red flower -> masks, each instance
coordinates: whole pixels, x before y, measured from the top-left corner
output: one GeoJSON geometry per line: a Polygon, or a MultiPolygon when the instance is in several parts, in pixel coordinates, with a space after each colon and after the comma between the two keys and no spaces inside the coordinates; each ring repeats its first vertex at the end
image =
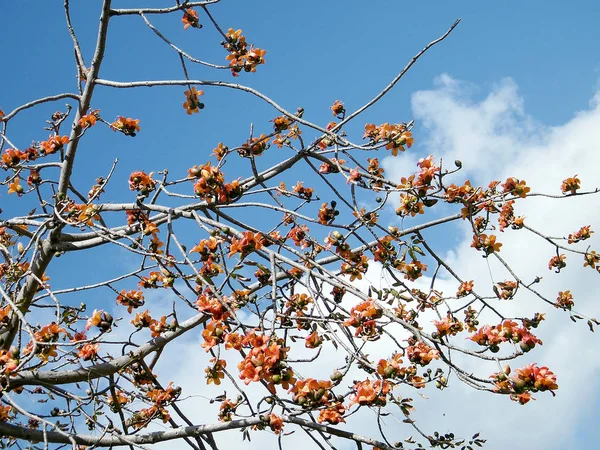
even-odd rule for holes
{"type": "Polygon", "coordinates": [[[184,25],[184,29],[186,29],[186,31],[189,27],[198,28],[202,28],[202,26],[199,22],[198,15],[196,11],[191,8],[187,8],[189,9],[185,10],[182,18],[182,22],[184,25]]]}

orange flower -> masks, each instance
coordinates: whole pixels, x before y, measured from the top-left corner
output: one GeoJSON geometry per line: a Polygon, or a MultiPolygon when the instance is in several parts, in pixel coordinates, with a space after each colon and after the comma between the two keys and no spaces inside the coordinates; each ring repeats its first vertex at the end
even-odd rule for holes
{"type": "Polygon", "coordinates": [[[386,397],[392,388],[390,382],[383,380],[378,380],[374,382],[370,380],[366,380],[361,382],[356,383],[353,388],[355,393],[351,397],[350,406],[357,404],[364,406],[368,406],[372,405],[383,406],[386,404],[386,397]]]}
{"type": "Polygon", "coordinates": [[[400,206],[396,210],[396,215],[403,217],[409,216],[414,217],[418,214],[424,214],[424,203],[418,200],[420,199],[414,195],[402,193],[400,196],[400,206]]]}
{"type": "Polygon", "coordinates": [[[2,120],[4,118],[5,114],[3,110],[1,108],[0,111],[0,120],[2,120]]]}
{"type": "Polygon", "coordinates": [[[190,115],[194,113],[198,113],[201,108],[202,110],[205,106],[204,103],[199,101],[199,97],[205,93],[201,90],[199,91],[194,87],[190,87],[190,89],[184,92],[186,96],[187,101],[182,105],[186,110],[186,114],[190,115]]]}
{"type": "Polygon", "coordinates": [[[20,180],[17,176],[17,178],[15,178],[13,182],[9,184],[8,194],[15,193],[16,193],[20,198],[24,191],[24,189],[20,184],[20,180]]]}
{"type": "Polygon", "coordinates": [[[210,360],[214,365],[205,369],[207,381],[207,385],[213,383],[216,385],[221,385],[221,379],[225,378],[224,370],[226,366],[226,361],[219,359],[218,361],[216,357],[210,360]]]}
{"type": "Polygon", "coordinates": [[[78,353],[78,357],[83,359],[85,361],[93,360],[97,357],[98,353],[99,345],[98,343],[94,344],[88,343],[86,344],[85,344],[80,348],[78,353]]]}
{"type": "Polygon", "coordinates": [[[134,137],[140,130],[139,124],[140,120],[136,119],[126,118],[120,115],[117,120],[111,124],[113,131],[120,131],[126,135],[134,137]]]}
{"type": "Polygon", "coordinates": [[[315,331],[305,338],[305,347],[308,348],[317,348],[322,344],[323,340],[316,330],[315,331]]]}
{"type": "Polygon", "coordinates": [[[225,338],[224,343],[225,341],[225,348],[228,349],[232,349],[232,348],[239,351],[242,347],[242,336],[237,333],[228,333],[225,338]]]}
{"type": "Polygon", "coordinates": [[[14,347],[10,350],[0,350],[0,373],[5,373],[3,374],[8,375],[12,372],[18,367],[19,362],[18,358],[19,358],[18,350],[16,352],[14,347]]]}
{"type": "Polygon", "coordinates": [[[35,158],[35,156],[23,151],[18,150],[14,149],[7,149],[3,155],[1,159],[3,164],[10,168],[18,166],[22,161],[27,161],[35,158]]]}
{"type": "Polygon", "coordinates": [[[332,111],[334,116],[335,116],[340,119],[343,119],[346,111],[344,105],[341,101],[337,100],[336,100],[332,106],[330,108],[332,111]]]}
{"type": "Polygon", "coordinates": [[[503,188],[505,193],[509,193],[509,192],[522,198],[525,198],[531,189],[526,186],[525,180],[519,180],[513,177],[509,177],[505,183],[501,185],[503,188]]]}
{"type": "Polygon", "coordinates": [[[415,346],[409,346],[406,350],[407,355],[409,360],[415,364],[420,364],[418,365],[424,366],[428,365],[433,359],[439,359],[439,351],[434,349],[430,347],[426,344],[422,342],[418,342],[415,346]]]}
{"type": "Polygon", "coordinates": [[[468,295],[472,292],[474,285],[474,281],[472,280],[470,281],[466,281],[461,283],[457,292],[457,297],[463,297],[468,295]]]}
{"type": "Polygon", "coordinates": [[[127,394],[120,390],[117,390],[116,393],[116,398],[115,398],[111,395],[107,398],[107,402],[110,408],[115,412],[117,411],[117,404],[119,407],[128,403],[131,401],[127,394]]]}
{"type": "Polygon", "coordinates": [[[263,246],[264,240],[263,236],[259,233],[254,233],[250,231],[245,231],[241,239],[233,238],[230,247],[230,251],[228,256],[230,257],[239,252],[242,259],[249,254],[255,251],[260,250],[263,246]]]}
{"type": "Polygon", "coordinates": [[[580,189],[581,182],[577,175],[573,176],[564,180],[561,186],[561,190],[564,195],[569,194],[573,195],[577,193],[575,192],[580,189]]]}
{"type": "Polygon", "coordinates": [[[90,327],[95,326],[99,328],[103,332],[107,331],[112,327],[113,319],[111,315],[102,310],[94,310],[92,316],[88,320],[86,326],[86,330],[89,330],[90,327]]]}
{"type": "Polygon", "coordinates": [[[450,316],[449,316],[439,321],[432,321],[437,330],[435,337],[432,333],[432,337],[440,338],[444,336],[450,335],[454,336],[459,332],[463,330],[463,324],[459,321],[450,316]]]}
{"type": "Polygon", "coordinates": [[[0,422],[6,422],[10,419],[11,415],[12,409],[10,406],[6,406],[0,405],[0,422]]]}
{"type": "Polygon", "coordinates": [[[343,404],[337,403],[327,408],[322,410],[321,410],[317,420],[320,423],[326,422],[335,425],[341,423],[345,423],[344,417],[342,417],[346,410],[343,404]]]}
{"type": "Polygon", "coordinates": [[[147,174],[142,171],[136,171],[131,174],[129,180],[129,186],[130,190],[134,190],[139,191],[142,195],[146,196],[156,188],[156,182],[152,178],[153,173],[147,174]]]}
{"type": "Polygon", "coordinates": [[[88,113],[88,114],[81,117],[78,123],[82,128],[87,128],[91,127],[95,125],[97,121],[99,110],[95,110],[88,113]]]}
{"type": "Polygon", "coordinates": [[[140,291],[132,290],[128,291],[122,290],[116,299],[117,304],[120,304],[128,307],[128,313],[131,313],[134,308],[140,307],[144,305],[144,294],[140,291]]]}
{"type": "Polygon", "coordinates": [[[229,149],[226,145],[225,147],[221,141],[213,150],[213,153],[219,162],[225,155],[226,155],[229,149]]]}
{"type": "Polygon", "coordinates": [[[367,138],[371,140],[371,144],[376,144],[382,141],[386,142],[386,149],[391,150],[393,156],[397,156],[399,150],[404,151],[404,146],[411,147],[414,142],[414,137],[413,139],[412,134],[404,123],[394,124],[385,123],[376,127],[374,124],[367,124],[365,127],[365,132],[363,138],[367,138]]]}
{"type": "Polygon", "coordinates": [[[55,153],[63,149],[64,145],[69,142],[68,136],[62,136],[54,135],[49,137],[47,141],[40,142],[39,144],[44,155],[47,155],[55,153]]]}
{"type": "MultiPolygon", "coordinates": [[[[34,338],[37,343],[42,343],[47,345],[38,345],[35,349],[35,353],[44,363],[48,362],[49,357],[56,357],[58,354],[56,350],[57,345],[49,345],[47,344],[57,342],[61,335],[65,336],[66,332],[64,328],[59,327],[57,323],[53,322],[43,327],[38,331],[34,333],[34,338]]],[[[34,343],[32,340],[23,351],[24,354],[28,354],[34,351],[34,343]]]]}
{"type": "Polygon", "coordinates": [[[243,70],[246,72],[255,72],[257,66],[264,63],[264,56],[267,51],[256,48],[252,45],[249,49],[245,38],[242,34],[242,30],[235,31],[230,28],[226,35],[226,39],[222,44],[229,53],[226,58],[230,63],[231,71],[233,76],[237,76],[243,70]]]}
{"type": "Polygon", "coordinates": [[[471,247],[475,248],[478,250],[482,250],[488,255],[495,252],[499,252],[500,248],[503,244],[496,241],[496,236],[494,235],[481,234],[478,236],[474,234],[473,241],[471,247]]]}
{"type": "Polygon", "coordinates": [[[589,224],[588,226],[584,226],[580,228],[581,229],[574,233],[569,234],[568,239],[568,243],[571,244],[579,242],[583,240],[589,239],[594,232],[594,231],[591,230],[591,226],[589,224]]]}
{"type": "Polygon", "coordinates": [[[548,265],[549,271],[556,267],[556,273],[559,273],[562,268],[566,267],[566,255],[562,254],[561,254],[551,258],[548,265]]]}
{"type": "Polygon", "coordinates": [[[280,417],[276,415],[271,413],[268,417],[269,419],[269,426],[274,433],[276,434],[280,434],[283,429],[283,421],[280,417]]]}
{"type": "Polygon", "coordinates": [[[28,186],[33,187],[35,184],[36,186],[40,184],[42,180],[39,171],[35,170],[36,169],[31,169],[27,181],[28,186]]]}
{"type": "Polygon", "coordinates": [[[588,268],[588,266],[592,269],[597,269],[600,273],[600,254],[597,254],[596,251],[589,251],[591,252],[586,252],[584,256],[584,262],[583,266],[588,268]]]}
{"type": "Polygon", "coordinates": [[[555,304],[556,308],[561,308],[566,310],[570,310],[574,305],[573,299],[573,295],[570,293],[570,289],[565,291],[560,291],[558,294],[557,300],[555,304]]]}
{"type": "Polygon", "coordinates": [[[182,18],[182,22],[186,31],[189,27],[198,28],[202,28],[202,24],[199,23],[198,15],[196,11],[191,8],[187,8],[189,9],[185,10],[182,18]]]}

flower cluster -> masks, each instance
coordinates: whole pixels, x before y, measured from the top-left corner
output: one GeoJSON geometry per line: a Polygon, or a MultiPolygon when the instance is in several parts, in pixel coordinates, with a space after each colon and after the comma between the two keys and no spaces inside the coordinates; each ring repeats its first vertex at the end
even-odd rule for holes
{"type": "Polygon", "coordinates": [[[406,350],[407,357],[412,363],[424,366],[428,365],[433,359],[439,359],[439,351],[432,348],[423,342],[418,342],[414,345],[408,346],[406,350]]]}
{"type": "Polygon", "coordinates": [[[235,305],[225,296],[218,298],[210,293],[208,292],[204,292],[199,295],[197,300],[195,303],[200,311],[211,315],[214,321],[223,321],[231,317],[235,305]]]}
{"type": "Polygon", "coordinates": [[[239,185],[239,181],[235,180],[231,183],[225,183],[224,175],[217,167],[213,166],[209,162],[202,166],[194,166],[188,170],[188,178],[195,179],[194,189],[194,193],[202,199],[210,203],[218,203],[225,204],[230,203],[242,194],[242,190],[239,185]]]}
{"type": "Polygon", "coordinates": [[[323,162],[321,165],[319,169],[319,173],[324,174],[338,173],[340,169],[339,170],[338,166],[342,166],[345,162],[345,160],[338,159],[334,158],[330,158],[329,162],[323,162]]]}
{"type": "Polygon", "coordinates": [[[98,355],[99,347],[98,343],[92,344],[94,343],[85,343],[78,348],[78,357],[85,361],[92,361],[96,359],[98,355]]]}
{"type": "Polygon", "coordinates": [[[225,375],[224,371],[226,367],[226,361],[215,357],[209,361],[213,364],[205,369],[207,384],[213,383],[216,385],[220,385],[223,378],[224,380],[225,375]]]}
{"type": "Polygon", "coordinates": [[[259,250],[263,247],[264,243],[264,237],[259,233],[254,233],[251,231],[247,231],[243,233],[241,238],[232,238],[229,251],[229,258],[237,253],[240,253],[240,258],[244,258],[251,253],[259,250]]]}
{"type": "Polygon", "coordinates": [[[384,124],[377,126],[374,124],[367,124],[365,127],[364,139],[369,139],[372,145],[382,142],[386,143],[385,148],[391,151],[393,156],[397,156],[398,151],[405,151],[405,146],[410,148],[414,142],[412,134],[408,129],[407,124],[403,123],[395,124],[384,123],[384,124]]]}
{"type": "Polygon", "coordinates": [[[214,277],[221,273],[222,269],[219,264],[220,260],[220,256],[217,250],[220,244],[224,241],[220,238],[212,236],[208,239],[203,239],[195,246],[190,251],[190,253],[199,253],[199,258],[202,262],[202,266],[199,270],[199,274],[203,277],[209,279],[214,277]]]}
{"type": "Polygon", "coordinates": [[[78,122],[79,126],[85,129],[89,128],[95,125],[99,117],[99,110],[92,110],[94,111],[90,111],[88,114],[81,116],[81,117],[78,122]]]}
{"type": "Polygon", "coordinates": [[[350,316],[344,323],[344,325],[356,328],[355,336],[372,337],[378,336],[379,334],[376,327],[376,320],[381,318],[383,314],[382,308],[378,306],[374,300],[368,300],[370,301],[365,301],[351,308],[350,316]]]}
{"type": "Polygon", "coordinates": [[[338,118],[339,119],[343,119],[345,115],[346,111],[345,107],[343,102],[336,100],[332,106],[330,108],[334,116],[338,118]]]}
{"type": "Polygon", "coordinates": [[[471,244],[471,247],[483,251],[485,255],[489,255],[495,252],[499,252],[500,248],[503,244],[496,241],[496,235],[478,234],[474,234],[473,241],[471,244]]]}
{"type": "Polygon", "coordinates": [[[229,399],[225,399],[221,404],[219,409],[218,420],[221,422],[228,422],[232,421],[232,417],[236,410],[238,403],[235,403],[229,399]]]}
{"type": "Polygon", "coordinates": [[[129,186],[130,190],[134,191],[138,191],[143,196],[148,196],[150,192],[154,191],[156,187],[156,182],[152,178],[153,173],[147,174],[142,171],[136,171],[131,174],[129,180],[129,186]]]}
{"type": "Polygon", "coordinates": [[[242,345],[248,349],[245,358],[238,365],[240,379],[247,385],[252,382],[265,381],[270,392],[274,394],[276,385],[280,385],[285,389],[290,389],[292,385],[296,382],[293,371],[286,363],[287,354],[289,347],[283,347],[283,340],[273,336],[269,337],[265,335],[258,334],[254,331],[248,331],[242,341],[242,345]]]}
{"type": "Polygon", "coordinates": [[[161,336],[164,332],[176,329],[176,324],[173,320],[171,324],[166,324],[167,316],[162,316],[158,321],[152,318],[148,310],[141,313],[137,313],[135,317],[130,322],[139,330],[144,328],[148,328],[151,332],[152,338],[161,336]]]}
{"type": "Polygon", "coordinates": [[[253,137],[249,139],[243,144],[238,148],[238,154],[243,157],[257,156],[261,156],[270,146],[270,138],[264,134],[262,134],[258,137],[253,137]]]}
{"type": "Polygon", "coordinates": [[[140,288],[149,289],[168,288],[172,286],[175,280],[173,274],[169,272],[164,274],[163,271],[152,271],[146,276],[141,276],[138,284],[140,288]]]}
{"type": "Polygon", "coordinates": [[[584,226],[579,229],[576,233],[573,233],[569,234],[568,239],[568,243],[571,244],[579,242],[590,238],[594,231],[591,230],[591,226],[589,224],[588,226],[584,226]]]}
{"type": "Polygon", "coordinates": [[[69,139],[67,136],[51,135],[47,141],[43,141],[39,143],[40,150],[43,155],[49,155],[57,152],[63,149],[65,144],[69,143],[69,139]]]}
{"type": "Polygon", "coordinates": [[[501,300],[509,300],[513,298],[517,291],[518,287],[518,282],[510,280],[499,282],[492,287],[497,297],[501,300]]]}
{"type": "Polygon", "coordinates": [[[474,285],[474,280],[469,280],[471,281],[466,281],[462,282],[457,291],[456,296],[459,298],[464,297],[472,293],[474,285]]]}
{"type": "Polygon", "coordinates": [[[404,278],[411,281],[414,281],[421,277],[423,272],[427,270],[427,265],[415,259],[412,262],[408,263],[398,259],[398,263],[393,266],[403,274],[404,274],[404,278]]]}
{"type": "Polygon", "coordinates": [[[117,304],[120,304],[128,308],[128,313],[131,313],[134,308],[140,307],[144,305],[144,297],[143,292],[137,290],[133,290],[125,291],[127,290],[122,290],[116,299],[117,304]]]}
{"type": "Polygon", "coordinates": [[[139,124],[140,120],[138,119],[127,118],[123,116],[119,116],[116,121],[111,124],[111,128],[115,131],[119,131],[128,136],[135,137],[136,133],[140,131],[140,127],[139,124]]]}
{"type": "Polygon", "coordinates": [[[23,162],[28,162],[37,159],[39,155],[35,147],[31,147],[23,151],[15,149],[6,149],[4,153],[1,158],[0,167],[15,168],[23,162]]]}
{"type": "Polygon", "coordinates": [[[332,387],[332,382],[327,380],[317,380],[312,378],[308,378],[303,380],[298,380],[289,392],[294,393],[293,401],[305,408],[315,408],[319,406],[326,405],[335,398],[330,390],[332,387]]]}
{"type": "Polygon", "coordinates": [[[102,310],[97,310],[95,309],[92,314],[92,315],[87,321],[86,326],[86,330],[88,330],[92,327],[97,327],[103,332],[108,331],[112,326],[113,321],[113,317],[108,313],[102,310]]]}
{"type": "Polygon", "coordinates": [[[431,336],[439,339],[446,336],[454,336],[459,332],[463,331],[463,325],[460,321],[449,315],[448,316],[439,321],[433,321],[437,331],[431,336]]]}
{"type": "Polygon", "coordinates": [[[589,267],[596,270],[600,273],[600,255],[599,253],[598,255],[596,251],[589,251],[584,254],[584,262],[583,266],[585,267],[589,267]]]}
{"type": "Polygon", "coordinates": [[[304,249],[310,247],[311,243],[310,239],[308,237],[309,232],[309,228],[305,225],[303,225],[294,227],[290,230],[285,238],[292,239],[295,245],[304,249]]]}
{"type": "Polygon", "coordinates": [[[268,414],[269,415],[260,416],[263,422],[259,424],[251,426],[253,430],[264,430],[267,426],[276,434],[280,434],[283,430],[284,423],[282,418],[272,413],[268,414]]]}
{"type": "Polygon", "coordinates": [[[0,373],[8,375],[15,371],[19,364],[19,350],[15,347],[11,347],[11,350],[0,350],[0,373]]]}
{"type": "Polygon", "coordinates": [[[145,427],[154,419],[161,419],[165,423],[169,422],[170,416],[166,408],[176,400],[181,393],[181,387],[172,387],[172,383],[169,383],[168,387],[164,390],[159,388],[150,390],[146,394],[147,399],[154,404],[149,408],[143,409],[133,414],[132,417],[127,420],[127,425],[131,426],[136,429],[140,429],[145,427]]]}
{"type": "Polygon", "coordinates": [[[516,322],[509,320],[505,320],[501,323],[493,327],[488,325],[483,326],[479,331],[469,338],[471,340],[482,346],[488,346],[490,350],[494,353],[499,351],[499,344],[506,342],[518,343],[523,352],[527,352],[536,346],[536,344],[542,344],[542,341],[532,334],[526,326],[520,327],[516,322]]]}
{"type": "Polygon", "coordinates": [[[243,69],[246,72],[255,72],[257,66],[265,63],[264,56],[267,50],[262,50],[251,45],[249,48],[241,29],[233,30],[231,27],[226,34],[226,40],[221,43],[230,54],[225,58],[231,63],[229,63],[233,76],[237,76],[243,69]]]}
{"type": "Polygon", "coordinates": [[[574,305],[573,296],[570,292],[570,289],[565,291],[560,291],[558,294],[557,299],[554,305],[556,308],[560,308],[566,310],[570,310],[574,305]]]}
{"type": "Polygon", "coordinates": [[[503,188],[503,192],[512,194],[521,198],[525,198],[531,190],[530,188],[526,186],[526,180],[519,180],[513,177],[509,177],[501,186],[503,188]]]}
{"type": "Polygon", "coordinates": [[[314,189],[310,187],[306,187],[302,184],[304,183],[300,181],[292,188],[292,192],[297,195],[301,198],[307,200],[311,200],[314,192],[314,189]]]}
{"type": "Polygon", "coordinates": [[[409,384],[418,389],[425,387],[425,381],[423,377],[417,375],[417,368],[415,365],[401,366],[402,362],[401,355],[397,353],[390,358],[386,359],[380,359],[377,366],[377,372],[382,378],[398,380],[409,384]]]}
{"type": "Polygon", "coordinates": [[[125,405],[131,402],[130,398],[124,391],[120,390],[115,391],[116,396],[110,395],[107,398],[107,403],[109,407],[113,412],[117,413],[120,408],[125,405]]]}
{"type": "Polygon", "coordinates": [[[394,386],[389,381],[383,380],[371,381],[373,380],[364,380],[356,383],[353,387],[353,393],[350,398],[351,399],[350,406],[357,404],[364,406],[385,406],[387,402],[387,396],[394,386]]]}
{"type": "Polygon", "coordinates": [[[419,197],[409,194],[402,193],[400,196],[400,206],[396,210],[396,215],[403,217],[409,216],[413,217],[418,214],[424,214],[424,203],[420,201],[419,197]]]}
{"type": "Polygon", "coordinates": [[[506,366],[502,372],[495,373],[490,378],[494,379],[495,391],[497,392],[510,395],[511,400],[516,401],[523,405],[529,402],[532,398],[531,393],[549,391],[554,395],[554,390],[558,389],[555,374],[546,367],[538,367],[536,363],[528,365],[521,369],[515,370],[516,374],[509,378],[508,376],[511,372],[510,367],[506,366]]]}
{"type": "Polygon", "coordinates": [[[548,266],[549,270],[556,269],[556,273],[560,272],[562,268],[566,267],[566,255],[562,254],[555,256],[551,258],[548,264],[548,266]]]}
{"type": "Polygon", "coordinates": [[[63,340],[67,335],[66,331],[56,323],[52,322],[34,333],[34,341],[29,342],[29,343],[22,352],[26,355],[32,353],[32,352],[45,363],[47,363],[49,358],[57,356],[57,346],[52,344],[58,341],[62,335],[63,340]]]}
{"type": "Polygon", "coordinates": [[[182,19],[182,23],[184,24],[184,28],[186,31],[189,27],[196,28],[202,28],[202,24],[200,24],[197,12],[193,8],[189,8],[184,11],[182,19]]]}

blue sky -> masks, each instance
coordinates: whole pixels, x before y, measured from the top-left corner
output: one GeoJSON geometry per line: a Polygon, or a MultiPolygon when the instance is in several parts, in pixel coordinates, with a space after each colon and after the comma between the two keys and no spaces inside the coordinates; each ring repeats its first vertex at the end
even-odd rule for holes
{"type": "MultiPolygon", "coordinates": [[[[392,92],[346,130],[358,137],[365,122],[395,122],[416,119],[414,134],[418,144],[405,157],[385,162],[390,174],[412,174],[415,160],[428,154],[463,155],[465,165],[472,162],[472,177],[502,178],[510,168],[527,174],[534,166],[524,164],[526,154],[502,152],[503,145],[522,145],[530,155],[559,146],[560,135],[568,135],[581,146],[571,154],[582,159],[572,169],[582,174],[593,153],[584,135],[598,127],[597,103],[591,103],[599,88],[600,3],[591,0],[576,2],[576,7],[559,1],[443,2],[346,1],[342,2],[286,2],[265,0],[258,2],[224,1],[210,10],[223,27],[242,28],[249,41],[266,50],[267,64],[234,80],[228,72],[191,67],[191,78],[234,81],[259,89],[290,111],[302,105],[307,119],[323,125],[332,119],[329,107],[336,98],[344,101],[349,111],[359,107],[386,85],[419,49],[443,33],[459,17],[463,21],[449,38],[425,54],[392,92]],[[494,122],[504,122],[505,128],[494,128],[494,122]]],[[[78,160],[76,182],[88,187],[97,176],[105,175],[116,156],[121,160],[114,180],[125,180],[132,170],[157,171],[166,167],[181,177],[191,165],[205,163],[217,141],[236,146],[247,139],[251,122],[258,133],[270,130],[269,120],[279,114],[242,92],[205,88],[206,109],[189,118],[182,108],[184,88],[114,90],[98,87],[94,104],[109,121],[118,115],[140,118],[142,130],[134,140],[103,130],[92,129],[78,160]]],[[[74,91],[75,68],[60,2],[35,0],[22,7],[17,1],[0,4],[0,24],[5,43],[0,56],[0,106],[6,113],[21,103],[49,94],[74,91]]],[[[101,77],[118,81],[183,78],[174,53],[151,33],[139,17],[114,18],[101,77]]],[[[182,30],[179,13],[170,18],[150,17],[151,21],[183,49],[200,58],[219,64],[226,63],[219,36],[202,15],[203,30],[182,30]]],[[[597,425],[600,421],[598,383],[585,391],[578,420],[569,422],[563,434],[576,440],[544,443],[545,450],[585,448],[600,438],[597,425]]],[[[44,116],[63,104],[59,103],[21,114],[8,131],[18,147],[46,138],[44,116]]],[[[73,2],[73,22],[89,63],[97,26],[98,2],[73,2]]],[[[462,236],[450,239],[440,235],[432,237],[446,251],[455,253],[460,262],[462,236]]],[[[6,213],[22,214],[30,208],[0,192],[0,204],[6,213]]],[[[113,7],[159,6],[171,3],[166,1],[114,0],[113,7]]],[[[124,259],[89,275],[108,276],[132,264],[124,259]]],[[[71,286],[71,276],[59,271],[51,275],[56,286],[71,286]]],[[[111,187],[108,195],[122,200],[134,198],[121,188],[111,187]]],[[[508,430],[493,436],[517,439],[519,432],[508,430]]],[[[472,406],[473,410],[487,407],[480,395],[472,406]]],[[[237,176],[237,166],[229,163],[224,172],[237,176]]],[[[261,164],[276,160],[277,154],[267,154],[261,164]]],[[[541,414],[539,405],[528,405],[532,414],[541,414]]],[[[598,363],[588,376],[598,378],[598,363]]],[[[520,437],[533,450],[537,444],[520,437]]],[[[592,189],[595,174],[588,168],[592,189]]],[[[546,167],[549,175],[559,163],[546,167]]],[[[491,440],[487,448],[498,449],[491,440]]],[[[507,410],[520,408],[509,403],[507,410]]],[[[575,408],[576,401],[565,404],[575,408]]]]}

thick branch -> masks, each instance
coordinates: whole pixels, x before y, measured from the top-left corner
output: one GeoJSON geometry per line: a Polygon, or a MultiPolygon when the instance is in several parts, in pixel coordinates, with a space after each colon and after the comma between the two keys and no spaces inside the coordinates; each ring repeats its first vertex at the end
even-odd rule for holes
{"type": "Polygon", "coordinates": [[[163,336],[155,338],[128,354],[115,359],[108,363],[98,364],[73,370],[53,371],[29,371],[20,373],[9,379],[9,387],[14,389],[19,386],[26,385],[51,384],[52,385],[64,384],[87,381],[109,375],[113,374],[135,362],[143,358],[149,354],[163,347],[168,343],[201,324],[206,322],[210,316],[203,314],[199,314],[181,323],[178,329],[174,331],[165,333],[163,336]]]}

